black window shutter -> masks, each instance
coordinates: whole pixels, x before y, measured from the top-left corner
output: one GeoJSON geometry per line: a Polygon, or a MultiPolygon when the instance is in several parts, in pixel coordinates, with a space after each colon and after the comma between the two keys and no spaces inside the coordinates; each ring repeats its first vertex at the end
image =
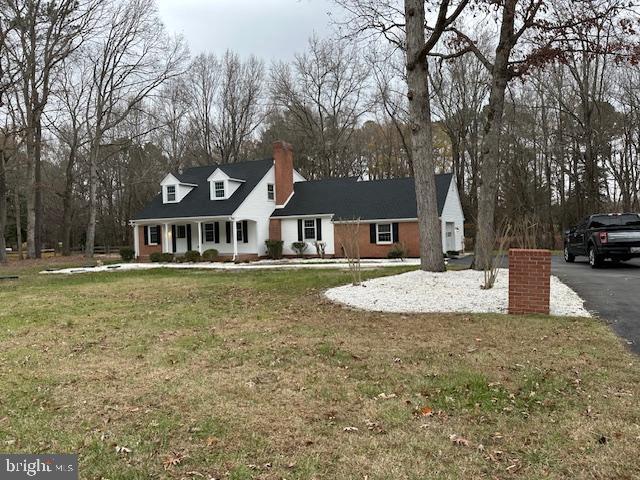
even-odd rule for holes
{"type": "Polygon", "coordinates": [[[176,253],[177,251],[177,245],[176,230],[176,226],[175,224],[171,226],[172,232],[172,249],[173,253],[176,253]]]}
{"type": "Polygon", "coordinates": [[[162,227],[161,225],[157,225],[156,227],[158,236],[158,245],[162,245],[162,227]]]}
{"type": "Polygon", "coordinates": [[[143,227],[144,237],[144,245],[148,245],[149,244],[148,233],[148,227],[146,226],[143,227]]]}
{"type": "Polygon", "coordinates": [[[225,222],[225,226],[226,232],[225,231],[226,237],[226,243],[231,243],[231,222],[227,222],[229,221],[225,222]]]}
{"type": "Polygon", "coordinates": [[[376,224],[372,224],[374,223],[370,224],[370,243],[374,244],[377,243],[376,240],[376,224]]]}
{"type": "Polygon", "coordinates": [[[395,243],[399,242],[399,222],[398,224],[397,222],[392,224],[392,241],[395,243]]]}
{"type": "Polygon", "coordinates": [[[303,221],[302,219],[298,219],[298,240],[299,242],[303,241],[303,221]]]}
{"type": "Polygon", "coordinates": [[[316,240],[321,241],[322,239],[322,222],[321,218],[317,218],[316,221],[316,240]]]}
{"type": "Polygon", "coordinates": [[[192,239],[191,224],[187,224],[186,228],[187,244],[187,250],[192,250],[192,239]]]}
{"type": "Polygon", "coordinates": [[[214,225],[214,240],[217,245],[219,242],[219,222],[215,222],[214,225]]]}
{"type": "Polygon", "coordinates": [[[206,225],[208,224],[201,224],[201,228],[200,226],[201,232],[201,243],[204,243],[206,240],[206,236],[205,238],[206,232],[206,225]]]}
{"type": "Polygon", "coordinates": [[[246,220],[245,219],[242,223],[243,243],[248,243],[248,221],[246,220]]]}

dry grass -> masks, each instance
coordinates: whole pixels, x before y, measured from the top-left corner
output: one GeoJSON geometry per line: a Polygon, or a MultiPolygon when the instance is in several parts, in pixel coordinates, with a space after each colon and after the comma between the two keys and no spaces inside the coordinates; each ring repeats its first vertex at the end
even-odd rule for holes
{"type": "MultiPolygon", "coordinates": [[[[392,315],[348,310],[328,303],[320,294],[322,288],[350,281],[348,273],[334,271],[208,272],[160,270],[57,278],[27,275],[19,281],[0,285],[0,447],[4,451],[80,452],[82,479],[203,478],[259,479],[446,478],[639,478],[637,456],[640,446],[639,363],[604,326],[595,320],[481,315],[392,315]],[[432,410],[430,417],[422,414],[424,406],[432,410]],[[456,445],[449,436],[462,437],[456,445]],[[132,450],[117,453],[116,446],[132,450]]],[[[390,274],[386,272],[363,272],[365,276],[390,274]]]]}

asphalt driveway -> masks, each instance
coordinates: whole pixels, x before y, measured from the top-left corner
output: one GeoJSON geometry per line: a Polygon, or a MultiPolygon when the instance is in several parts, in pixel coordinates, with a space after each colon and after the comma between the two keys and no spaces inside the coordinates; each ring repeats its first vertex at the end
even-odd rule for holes
{"type": "MultiPolygon", "coordinates": [[[[614,331],[626,342],[632,351],[640,354],[640,259],[616,264],[605,262],[604,268],[598,269],[591,269],[586,258],[578,257],[574,264],[566,263],[561,256],[554,256],[552,260],[552,273],[558,277],[580,295],[585,301],[585,307],[611,326],[614,331]]],[[[454,264],[470,265],[472,257],[450,261],[454,264]]],[[[508,263],[505,257],[504,266],[508,263]]]]}
{"type": "Polygon", "coordinates": [[[586,259],[579,257],[574,264],[567,263],[560,257],[553,257],[552,273],[577,292],[585,301],[585,307],[596,314],[603,320],[610,324],[614,331],[629,344],[629,348],[635,352],[640,354],[640,260],[634,260],[617,264],[606,262],[604,268],[598,269],[591,269],[586,259]]]}

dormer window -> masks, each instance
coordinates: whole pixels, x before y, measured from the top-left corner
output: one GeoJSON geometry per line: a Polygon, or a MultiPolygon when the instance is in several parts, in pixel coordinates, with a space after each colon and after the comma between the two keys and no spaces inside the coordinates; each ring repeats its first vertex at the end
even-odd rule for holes
{"type": "Polygon", "coordinates": [[[223,181],[216,181],[214,184],[214,192],[215,198],[225,198],[225,182],[223,181]]]}
{"type": "Polygon", "coordinates": [[[175,202],[176,200],[176,186],[174,185],[170,185],[166,187],[166,194],[167,202],[175,202]]]}

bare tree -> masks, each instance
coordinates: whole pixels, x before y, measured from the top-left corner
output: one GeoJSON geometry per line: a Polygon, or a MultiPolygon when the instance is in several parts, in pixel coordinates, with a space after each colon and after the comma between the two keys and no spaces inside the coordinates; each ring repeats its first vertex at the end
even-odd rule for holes
{"type": "Polygon", "coordinates": [[[190,112],[193,127],[195,131],[195,137],[198,141],[200,153],[204,158],[202,164],[209,164],[213,162],[215,146],[213,134],[217,94],[220,80],[220,65],[214,54],[202,54],[197,56],[191,64],[188,80],[189,84],[190,112]]]}
{"type": "Polygon", "coordinates": [[[103,0],[62,0],[55,2],[45,2],[41,0],[3,0],[0,4],[0,24],[14,27],[3,35],[3,50],[9,63],[17,70],[21,85],[15,91],[24,132],[27,155],[27,233],[28,255],[33,258],[40,257],[43,214],[43,189],[41,160],[42,144],[42,117],[50,95],[52,79],[61,62],[82,44],[87,35],[93,28],[103,0]]]}
{"type": "Polygon", "coordinates": [[[354,165],[358,160],[352,149],[353,136],[359,122],[370,109],[371,103],[367,96],[368,71],[357,50],[352,46],[329,40],[320,40],[314,37],[310,39],[307,52],[296,55],[292,65],[281,62],[272,68],[271,96],[275,106],[283,112],[287,124],[300,140],[302,160],[306,171],[314,177],[327,177],[353,174],[354,165]]]}
{"type": "Polygon", "coordinates": [[[117,4],[110,13],[104,34],[87,54],[94,64],[91,91],[86,107],[87,120],[90,134],[89,165],[89,217],[86,232],[85,256],[93,256],[96,226],[98,175],[98,166],[103,140],[112,129],[124,121],[131,112],[140,107],[144,99],[156,91],[162,84],[181,73],[186,52],[181,38],[168,38],[159,19],[155,3],[151,0],[126,0],[117,4]]]}
{"type": "Polygon", "coordinates": [[[234,162],[239,160],[245,143],[257,129],[264,117],[264,109],[262,103],[264,68],[262,61],[252,56],[244,62],[233,52],[227,51],[222,59],[220,84],[217,101],[217,117],[213,130],[216,149],[222,163],[234,162]]]}

